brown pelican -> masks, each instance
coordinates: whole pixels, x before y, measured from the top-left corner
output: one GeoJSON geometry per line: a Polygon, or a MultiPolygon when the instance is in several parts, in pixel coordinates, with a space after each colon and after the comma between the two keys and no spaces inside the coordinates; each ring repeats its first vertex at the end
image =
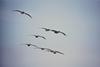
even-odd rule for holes
{"type": "Polygon", "coordinates": [[[45,39],[47,39],[45,37],[38,35],[32,35],[35,36],[37,39],[39,37],[45,39]]]}
{"type": "Polygon", "coordinates": [[[33,17],[29,14],[23,11],[17,10],[12,10],[18,12],[22,14],[24,14],[30,17],[31,18],[33,17]]]}
{"type": "Polygon", "coordinates": [[[66,35],[66,34],[60,31],[54,30],[50,30],[56,34],[60,33],[64,35],[65,37],[66,35]]]}

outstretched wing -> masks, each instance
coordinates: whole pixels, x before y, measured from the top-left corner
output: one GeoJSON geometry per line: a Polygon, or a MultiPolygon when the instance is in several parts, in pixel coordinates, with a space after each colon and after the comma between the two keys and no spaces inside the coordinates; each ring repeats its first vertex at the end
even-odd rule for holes
{"type": "Polygon", "coordinates": [[[24,14],[28,16],[32,19],[32,16],[30,14],[26,13],[24,14]]]}
{"type": "Polygon", "coordinates": [[[46,39],[46,38],[42,36],[38,36],[44,39],[46,39]]]}
{"type": "Polygon", "coordinates": [[[17,10],[11,10],[14,11],[22,13],[21,12],[23,11],[17,10]]]}
{"type": "Polygon", "coordinates": [[[59,31],[59,33],[63,34],[65,36],[67,35],[63,32],[59,31]]]}
{"type": "Polygon", "coordinates": [[[35,48],[42,49],[36,45],[31,45],[34,46],[35,48]]]}
{"type": "Polygon", "coordinates": [[[46,31],[50,31],[50,29],[46,28],[40,28],[43,29],[46,31]]]}
{"type": "Polygon", "coordinates": [[[65,55],[64,54],[64,53],[58,51],[54,51],[57,53],[65,55]]]}

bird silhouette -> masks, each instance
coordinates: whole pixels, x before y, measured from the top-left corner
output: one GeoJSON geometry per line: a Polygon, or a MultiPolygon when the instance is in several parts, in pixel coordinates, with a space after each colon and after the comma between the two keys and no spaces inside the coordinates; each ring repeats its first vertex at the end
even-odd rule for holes
{"type": "Polygon", "coordinates": [[[32,35],[36,37],[36,38],[40,38],[38,37],[45,39],[46,39],[46,38],[40,35],[32,35]]]}
{"type": "Polygon", "coordinates": [[[50,30],[56,34],[60,33],[64,35],[65,36],[67,35],[63,32],[55,30],[50,30]]]}
{"type": "Polygon", "coordinates": [[[40,28],[43,29],[46,31],[50,31],[50,29],[46,28],[40,28]]]}
{"type": "Polygon", "coordinates": [[[22,14],[24,14],[28,16],[32,19],[32,16],[29,14],[23,11],[18,10],[14,10],[12,11],[18,12],[22,14]]]}

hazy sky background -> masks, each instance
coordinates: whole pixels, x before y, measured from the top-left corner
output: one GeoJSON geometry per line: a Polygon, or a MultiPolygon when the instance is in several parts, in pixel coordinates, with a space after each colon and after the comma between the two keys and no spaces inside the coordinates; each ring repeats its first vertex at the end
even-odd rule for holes
{"type": "Polygon", "coordinates": [[[100,67],[100,34],[100,8],[100,0],[1,0],[0,3],[0,9],[1,7],[0,13],[1,11],[0,15],[2,16],[0,20],[1,30],[1,44],[3,45],[0,45],[1,51],[1,58],[0,67],[100,67]],[[30,48],[26,46],[22,45],[26,43],[30,43],[38,45],[38,46],[50,48],[54,50],[57,50],[62,52],[66,55],[62,55],[58,54],[54,55],[54,54],[39,50],[35,50],[34,48],[30,48]],[[60,34],[57,34],[57,35],[51,32],[46,32],[43,30],[39,28],[44,27],[52,29],[60,30],[66,33],[68,36],[66,37],[60,34]],[[16,12],[11,11],[14,10],[15,10],[18,9],[26,12],[32,15],[33,18],[31,19],[28,17],[24,15],[22,15],[16,12]],[[35,38],[31,36],[33,34],[39,34],[44,36],[48,39],[47,40],[39,39],[35,39],[35,38]]]}

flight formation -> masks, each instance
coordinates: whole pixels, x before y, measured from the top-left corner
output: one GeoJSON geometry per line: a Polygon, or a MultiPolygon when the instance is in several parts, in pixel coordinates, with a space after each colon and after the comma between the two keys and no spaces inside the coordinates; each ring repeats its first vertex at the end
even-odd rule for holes
{"type": "Polygon", "coordinates": [[[57,51],[47,48],[43,48],[36,45],[30,44],[31,43],[27,44],[24,44],[28,46],[28,47],[32,46],[38,49],[42,50],[53,53],[53,54],[57,54],[58,53],[63,55],[65,54],[59,51],[57,51]]]}
{"type": "MultiPolygon", "coordinates": [[[[64,53],[59,51],[54,50],[47,48],[40,47],[36,45],[29,43],[23,45],[26,45],[28,47],[36,47],[34,48],[38,49],[49,52],[53,54],[60,54],[64,55],[64,53]]],[[[59,35],[57,34],[61,35],[60,34],[64,36],[66,36],[66,33],[63,32],[59,30],[51,29],[43,27],[41,27],[40,30],[44,30],[46,32],[54,32],[52,33],[59,35]]],[[[28,17],[32,19],[32,15],[24,11],[20,10],[11,10],[16,13],[20,13],[19,17],[21,15],[29,16],[28,17]]],[[[46,40],[47,38],[44,36],[36,34],[32,34],[32,38],[33,37],[37,39],[42,39],[46,40]]]]}

